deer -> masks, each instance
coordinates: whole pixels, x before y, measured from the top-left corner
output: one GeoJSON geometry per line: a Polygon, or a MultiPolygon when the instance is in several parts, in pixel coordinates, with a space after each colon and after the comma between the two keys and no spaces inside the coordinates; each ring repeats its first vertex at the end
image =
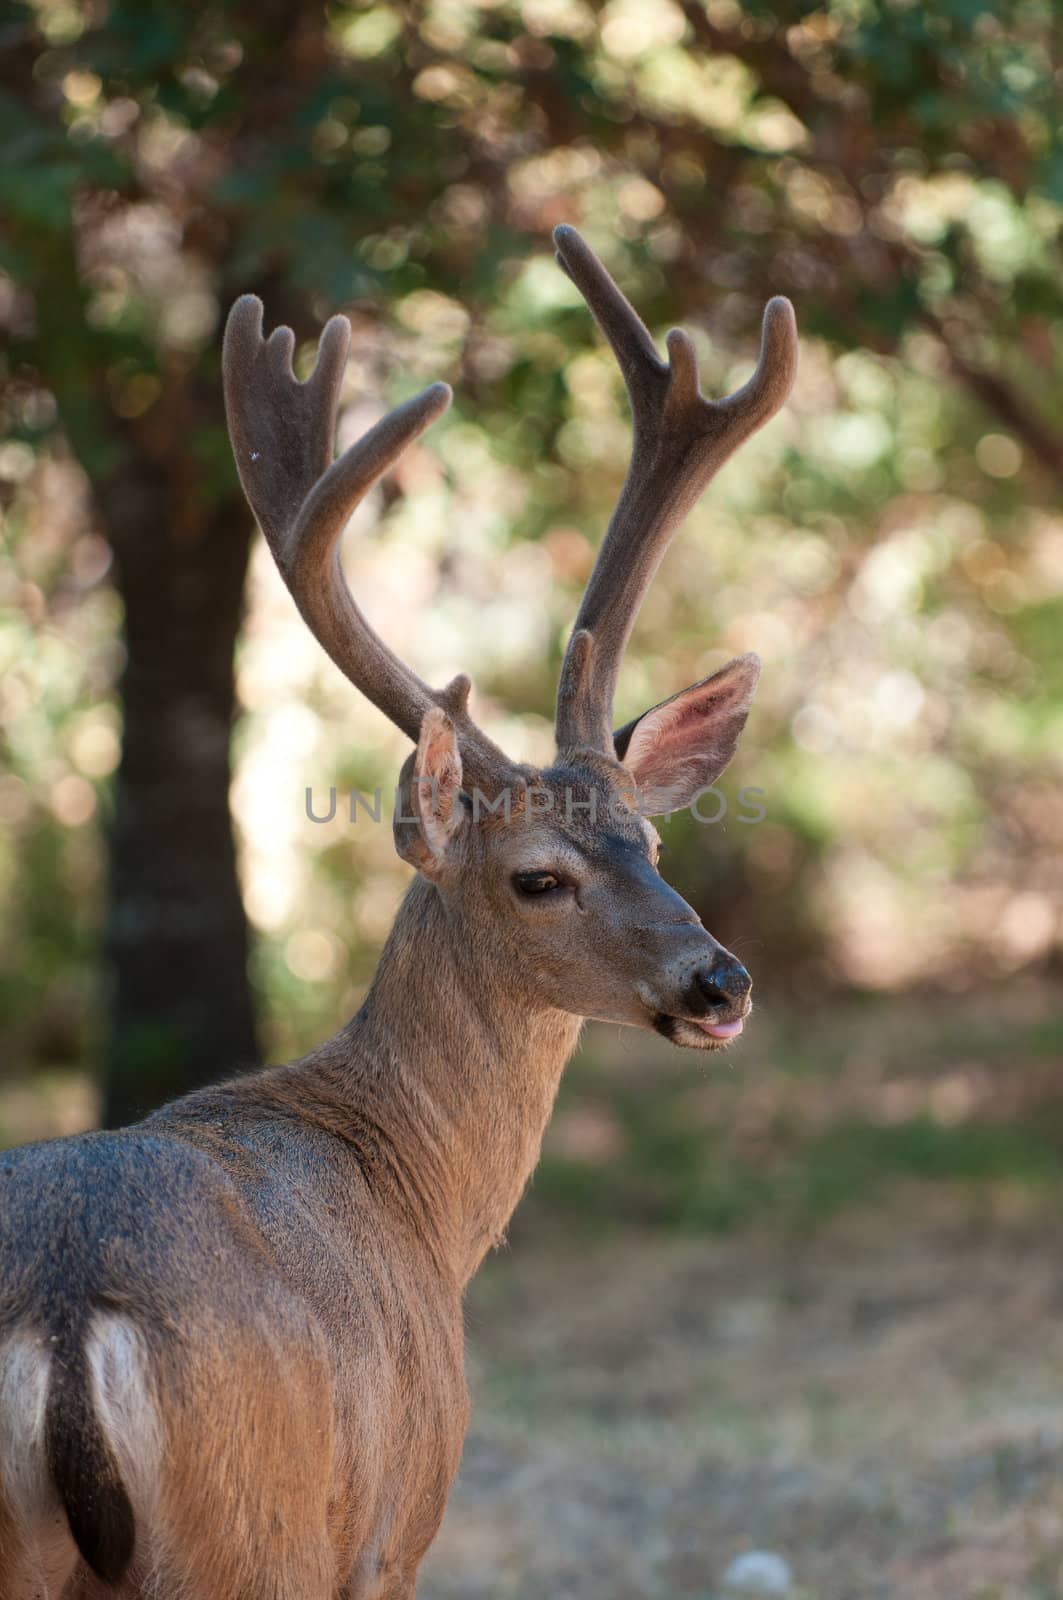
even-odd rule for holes
{"type": "Polygon", "coordinates": [[[415,870],[362,1006],[336,1035],[293,1064],[263,1067],[175,1100],[134,1125],[26,1146],[0,1155],[0,1598],[18,1600],[410,1600],[458,1468],[470,1407],[464,1369],[463,1293],[486,1254],[498,1243],[535,1167],[563,1070],[588,1017],[655,1031],[677,1047],[720,1052],[740,1034],[751,1009],[751,977],[658,871],[655,817],[680,809],[728,766],[749,711],[760,663],[747,653],[614,731],[612,712],[620,665],[642,599],[679,524],[731,452],[783,406],[795,377],[797,334],[790,302],[772,298],[764,312],[758,365],[746,385],[719,401],[702,397],[691,336],[671,330],[663,360],[648,330],[582,236],[568,224],[555,230],[556,259],[582,295],[621,368],[634,421],[630,465],[562,658],[556,704],[556,759],[545,770],[510,760],[473,721],[467,675],[435,691],[389,649],[354,601],[339,561],[341,534],[360,500],[451,401],[441,382],[397,406],[334,461],[335,426],[351,328],[341,315],[324,326],[312,375],[296,381],[290,329],[262,337],[263,305],[250,295],[236,301],[224,331],[222,373],[231,442],[246,497],[302,618],[339,668],[410,740],[393,828],[398,855],[415,870]]]}

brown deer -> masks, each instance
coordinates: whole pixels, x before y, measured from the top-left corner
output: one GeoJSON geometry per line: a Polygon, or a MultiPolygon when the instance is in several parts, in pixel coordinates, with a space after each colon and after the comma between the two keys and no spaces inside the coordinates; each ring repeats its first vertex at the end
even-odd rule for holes
{"type": "Polygon", "coordinates": [[[585,297],[625,376],[635,422],[632,464],[564,655],[556,708],[557,762],[544,772],[511,762],[470,719],[466,677],[433,692],[373,632],[349,593],[337,556],[342,530],[361,497],[449,402],[442,384],[398,407],[333,463],[334,423],[350,328],[341,316],[327,323],[310,380],[295,381],[289,329],[261,338],[262,305],[250,296],[234,305],[224,340],[224,382],[233,447],[249,502],[304,619],[344,673],[417,744],[402,772],[397,851],[416,871],[363,1006],[336,1036],[297,1063],[256,1072],[176,1101],[137,1124],[0,1155],[0,1595],[5,1600],[97,1600],[107,1595],[175,1600],[407,1600],[441,1518],[467,1426],[461,1298],[467,1282],[505,1227],[534,1167],[556,1089],[585,1017],[654,1029],[678,1045],[716,1051],[738,1034],[750,1007],[750,977],[657,873],[653,816],[684,805],[727,766],[750,707],[759,662],[745,655],[614,733],[610,718],[619,665],[641,599],[679,522],[730,453],[785,402],[794,374],[797,335],[788,302],[769,302],[757,371],[740,391],[715,403],[701,397],[691,340],[673,330],[663,363],[645,327],[577,232],[557,229],[558,259],[585,297]]]}

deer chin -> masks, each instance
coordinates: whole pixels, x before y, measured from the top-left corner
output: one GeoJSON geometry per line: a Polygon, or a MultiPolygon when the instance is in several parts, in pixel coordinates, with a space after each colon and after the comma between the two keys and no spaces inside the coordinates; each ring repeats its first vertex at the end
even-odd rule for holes
{"type": "Polygon", "coordinates": [[[715,1023],[702,1019],[670,1016],[662,1013],[655,1017],[653,1024],[655,1030],[678,1047],[714,1050],[723,1050],[743,1032],[745,1017],[722,1023],[715,1023]]]}

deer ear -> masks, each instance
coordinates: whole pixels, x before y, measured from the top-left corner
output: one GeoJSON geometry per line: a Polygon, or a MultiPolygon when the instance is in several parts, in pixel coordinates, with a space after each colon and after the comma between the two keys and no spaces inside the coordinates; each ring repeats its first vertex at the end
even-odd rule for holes
{"type": "Polygon", "coordinates": [[[616,753],[635,779],[639,809],[645,816],[661,815],[684,808],[719,777],[732,758],[748,714],[760,672],[759,657],[749,653],[730,662],[712,676],[671,697],[613,734],[616,753]]]}
{"type": "Polygon", "coordinates": [[[435,876],[442,868],[454,837],[462,826],[464,811],[461,799],[462,765],[456,729],[446,711],[434,706],[426,712],[422,721],[417,750],[404,769],[403,780],[402,831],[396,824],[396,842],[401,856],[428,876],[435,876]]]}

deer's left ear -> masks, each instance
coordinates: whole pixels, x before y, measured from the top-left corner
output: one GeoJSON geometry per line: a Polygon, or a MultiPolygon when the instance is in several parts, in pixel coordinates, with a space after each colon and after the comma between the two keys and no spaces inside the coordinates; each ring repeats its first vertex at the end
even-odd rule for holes
{"type": "Polygon", "coordinates": [[[615,751],[635,780],[639,810],[647,816],[660,815],[685,808],[700,792],[712,785],[730,762],[749,711],[760,673],[760,660],[753,653],[735,659],[708,678],[684,690],[650,710],[613,734],[615,751]]]}

